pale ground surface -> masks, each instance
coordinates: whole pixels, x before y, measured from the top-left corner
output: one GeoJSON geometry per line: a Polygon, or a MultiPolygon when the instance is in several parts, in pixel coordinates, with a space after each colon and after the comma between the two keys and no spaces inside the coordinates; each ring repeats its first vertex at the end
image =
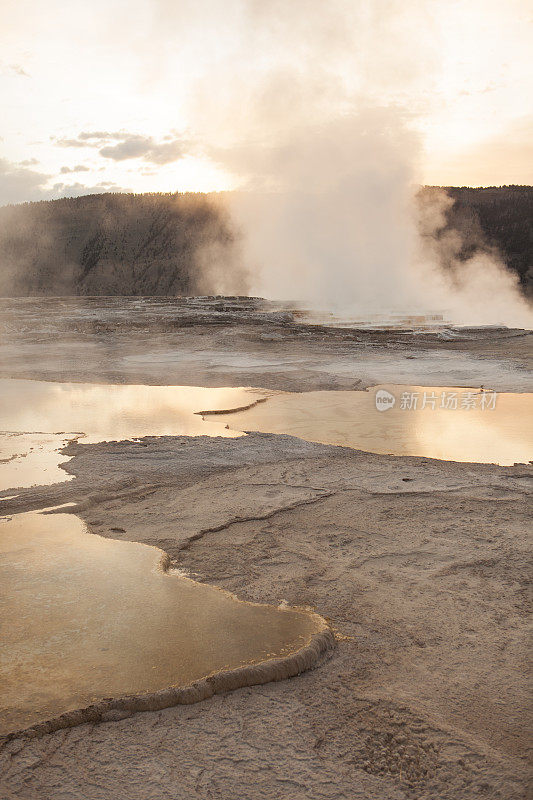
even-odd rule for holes
{"type": "Polygon", "coordinates": [[[383,383],[446,386],[483,386],[500,391],[531,391],[532,334],[521,330],[445,327],[406,330],[346,329],[306,324],[291,312],[277,310],[273,304],[253,299],[87,298],[0,299],[0,377],[39,378],[43,380],[220,387],[254,386],[292,391],[336,389],[360,389],[383,383]]]}
{"type": "MultiPolygon", "coordinates": [[[[528,772],[526,653],[528,595],[531,465],[504,467],[381,455],[307,443],[287,436],[256,434],[236,439],[147,437],[139,441],[70,446],[65,469],[76,477],[62,484],[7,492],[16,496],[2,502],[2,513],[9,514],[67,502],[78,502],[76,513],[98,534],[157,545],[196,579],[234,591],[243,600],[311,606],[329,619],[338,633],[338,645],[317,668],[291,680],[240,690],[199,703],[61,731],[35,740],[9,742],[0,753],[1,800],[183,800],[187,799],[300,800],[449,800],[525,798],[528,772]]],[[[457,386],[483,385],[499,390],[532,391],[527,371],[530,345],[522,332],[468,332],[455,336],[310,330],[270,318],[247,324],[223,311],[211,312],[200,322],[167,312],[163,323],[138,318],[140,332],[132,331],[132,317],[125,314],[121,333],[116,314],[90,311],[84,331],[76,311],[69,342],[43,328],[56,323],[41,311],[3,339],[0,355],[1,373],[6,377],[237,386],[251,385],[290,390],[353,388],[387,382],[457,386]]]]}
{"type": "Polygon", "coordinates": [[[70,445],[76,455],[65,467],[78,477],[60,486],[21,490],[16,498],[5,501],[5,514],[57,502],[79,501],[77,512],[97,534],[158,545],[197,579],[235,591],[242,598],[271,603],[310,604],[331,620],[340,637],[337,648],[320,667],[293,680],[239,691],[192,706],[136,715],[122,721],[62,731],[38,740],[9,742],[3,749],[1,766],[5,796],[35,800],[181,798],[479,798],[522,798],[525,792],[527,744],[524,719],[527,715],[526,650],[528,492],[532,468],[447,463],[417,458],[396,458],[304,443],[289,437],[255,434],[235,440],[171,437],[97,445],[70,445]]]}

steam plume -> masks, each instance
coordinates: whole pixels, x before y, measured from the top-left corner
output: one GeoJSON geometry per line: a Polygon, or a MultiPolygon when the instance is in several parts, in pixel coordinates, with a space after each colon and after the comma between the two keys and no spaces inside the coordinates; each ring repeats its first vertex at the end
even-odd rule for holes
{"type": "Polygon", "coordinates": [[[415,197],[420,178],[418,167],[422,144],[413,130],[414,111],[398,103],[401,86],[431,85],[432,62],[427,49],[435,35],[421,5],[415,9],[419,35],[414,37],[401,3],[387,2],[374,12],[365,13],[366,3],[333,2],[326,16],[323,4],[309,3],[283,16],[278,3],[249,4],[248,28],[240,46],[195,94],[195,123],[210,156],[243,180],[242,190],[231,199],[233,215],[243,231],[243,251],[256,294],[365,315],[396,310],[407,312],[442,311],[452,322],[478,324],[486,323],[531,326],[533,315],[498,256],[486,247],[466,263],[459,261],[459,245],[440,235],[446,201],[445,197],[423,211],[424,237],[419,237],[419,212],[415,197]],[[252,47],[262,47],[260,69],[252,47]],[[345,80],[352,69],[360,81],[345,80]],[[365,67],[365,57],[374,68],[372,75],[365,67]],[[253,68],[243,69],[249,58],[253,68]]]}

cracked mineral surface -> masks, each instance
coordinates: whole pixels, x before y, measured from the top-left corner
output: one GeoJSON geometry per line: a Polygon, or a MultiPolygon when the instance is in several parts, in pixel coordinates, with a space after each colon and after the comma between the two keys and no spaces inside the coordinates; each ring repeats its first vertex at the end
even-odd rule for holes
{"type": "MultiPolygon", "coordinates": [[[[417,455],[394,456],[311,442],[283,434],[255,433],[234,438],[170,435],[88,444],[69,442],[61,469],[69,479],[52,485],[11,488],[2,493],[2,515],[9,516],[69,502],[60,514],[81,519],[89,531],[105,538],[154,545],[167,554],[170,567],[196,581],[234,593],[243,601],[314,608],[332,626],[338,646],[323,653],[314,668],[292,678],[217,694],[203,702],[111,716],[41,736],[8,740],[0,750],[0,797],[29,800],[135,800],[300,798],[409,800],[517,800],[525,797],[529,771],[527,656],[531,464],[460,463],[417,455]]],[[[530,333],[487,329],[422,331],[328,328],[304,323],[252,300],[205,299],[194,302],[93,300],[28,300],[13,304],[11,327],[0,344],[2,377],[65,381],[223,386],[259,386],[276,391],[345,390],[389,383],[530,393],[530,333]],[[43,314],[45,306],[63,306],[63,313],[43,314]]]]}

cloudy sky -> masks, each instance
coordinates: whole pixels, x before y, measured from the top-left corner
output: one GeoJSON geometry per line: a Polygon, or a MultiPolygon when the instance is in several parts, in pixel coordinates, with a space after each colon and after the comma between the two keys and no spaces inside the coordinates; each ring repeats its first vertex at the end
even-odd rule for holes
{"type": "Polygon", "coordinates": [[[261,167],[263,154],[297,130],[301,142],[303,130],[370,109],[409,132],[416,151],[414,174],[421,183],[448,185],[533,184],[532,122],[533,62],[530,53],[533,29],[533,5],[525,0],[194,0],[1,0],[0,86],[3,112],[0,127],[0,204],[98,191],[211,191],[269,184],[261,167]]]}

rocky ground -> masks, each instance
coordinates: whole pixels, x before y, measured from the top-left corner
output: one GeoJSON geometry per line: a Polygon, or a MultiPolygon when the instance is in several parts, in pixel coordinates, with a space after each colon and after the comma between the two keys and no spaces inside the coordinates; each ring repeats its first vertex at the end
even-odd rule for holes
{"type": "Polygon", "coordinates": [[[17,740],[4,745],[1,757],[2,797],[29,800],[203,798],[428,798],[524,798],[528,749],[525,720],[527,714],[526,655],[528,489],[533,475],[531,467],[459,464],[416,458],[395,458],[305,443],[290,437],[254,434],[237,440],[177,437],[94,445],[70,445],[73,458],[66,466],[76,479],[53,487],[23,490],[5,505],[5,514],[70,501],[93,533],[157,544],[196,579],[219,585],[251,600],[312,606],[330,619],[338,638],[337,646],[316,669],[288,681],[237,691],[194,705],[138,714],[124,720],[66,730],[34,740],[17,740]]]}
{"type": "Polygon", "coordinates": [[[253,386],[277,390],[300,391],[338,389],[361,389],[384,382],[435,386],[483,386],[500,391],[531,391],[532,332],[499,328],[455,328],[446,324],[406,325],[401,328],[357,326],[350,328],[311,324],[312,315],[255,298],[19,298],[0,301],[0,376],[61,381],[217,386],[253,386]]]}
{"type": "MultiPolygon", "coordinates": [[[[315,669],[289,680],[239,690],[193,705],[137,714],[117,721],[62,730],[38,739],[16,739],[0,750],[0,800],[267,800],[407,800],[524,799],[528,775],[526,652],[529,592],[528,526],[532,466],[503,467],[379,455],[303,442],[287,436],[253,434],[239,439],[164,437],[92,445],[70,444],[65,469],[76,477],[62,484],[7,492],[1,513],[8,514],[69,502],[93,533],[157,545],[194,578],[228,589],[247,600],[312,606],[331,621],[338,644],[315,669]]],[[[255,386],[292,390],[358,388],[380,382],[491,387],[500,390],[529,391],[530,337],[523,331],[441,329],[433,332],[334,329],[303,324],[288,313],[245,301],[199,300],[193,309],[162,300],[149,307],[135,298],[126,310],[117,299],[88,301],[84,309],[59,300],[10,302],[0,352],[1,376],[86,381],[255,386]]]]}

